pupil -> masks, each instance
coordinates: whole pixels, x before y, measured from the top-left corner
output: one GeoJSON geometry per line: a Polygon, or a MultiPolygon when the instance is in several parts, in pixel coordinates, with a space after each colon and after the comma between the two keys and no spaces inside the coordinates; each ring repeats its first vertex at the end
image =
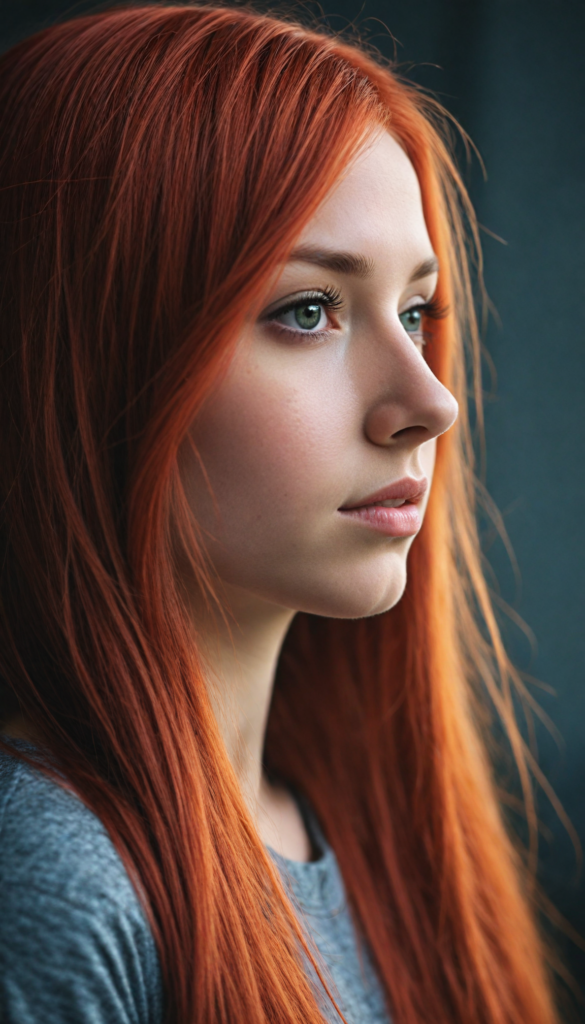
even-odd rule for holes
{"type": "Polygon", "coordinates": [[[319,323],[321,315],[321,309],[320,305],[312,304],[307,304],[295,308],[295,318],[299,326],[303,329],[314,329],[319,323]]]}

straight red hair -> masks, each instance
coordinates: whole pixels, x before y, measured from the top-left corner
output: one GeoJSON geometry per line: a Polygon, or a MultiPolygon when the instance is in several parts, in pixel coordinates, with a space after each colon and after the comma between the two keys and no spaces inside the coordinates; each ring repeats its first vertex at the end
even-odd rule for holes
{"type": "Polygon", "coordinates": [[[323,1020],[304,971],[297,923],[248,813],[211,710],[176,573],[176,538],[211,597],[213,582],[181,488],[176,456],[190,424],[227,367],[237,338],[304,225],[375,128],[388,128],[405,149],[417,170],[431,240],[440,261],[439,297],[453,312],[435,325],[428,356],[434,372],[457,395],[462,411],[457,427],[439,439],[436,472],[424,526],[410,554],[407,592],[394,610],[372,619],[347,622],[297,615],[283,651],[268,728],[265,762],[310,797],[338,858],[357,924],[369,941],[395,1024],[549,1024],[555,1019],[541,944],[522,882],[521,866],[504,829],[478,727],[473,685],[482,682],[504,720],[528,791],[523,745],[513,719],[510,669],[498,633],[481,570],[475,523],[472,444],[465,406],[470,364],[479,401],[477,342],[464,230],[475,240],[473,216],[447,144],[448,118],[439,106],[356,46],[243,8],[134,6],[84,17],[49,28],[14,47],[0,59],[0,366],[0,668],[7,711],[18,707],[32,723],[70,785],[103,822],[130,872],[150,918],[163,969],[169,1022],[176,1024],[317,1024],[323,1020]]]}

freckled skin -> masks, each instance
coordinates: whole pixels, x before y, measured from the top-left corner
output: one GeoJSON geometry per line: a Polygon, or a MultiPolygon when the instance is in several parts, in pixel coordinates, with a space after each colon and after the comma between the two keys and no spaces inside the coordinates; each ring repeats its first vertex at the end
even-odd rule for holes
{"type": "Polygon", "coordinates": [[[437,273],[409,284],[414,268],[433,255],[414,169],[401,147],[386,133],[378,133],[303,231],[297,244],[362,254],[372,263],[370,277],[359,277],[297,261],[288,263],[266,297],[265,310],[273,310],[297,293],[338,289],[344,308],[328,314],[328,331],[319,337],[292,333],[283,323],[260,319],[242,341],[229,373],[190,429],[209,477],[216,502],[217,514],[195,459],[183,452],[181,467],[190,506],[211,539],[207,550],[220,579],[240,594],[282,608],[333,617],[360,617],[382,612],[396,604],[405,587],[407,554],[414,538],[385,537],[337,511],[405,476],[432,478],[436,437],[450,427],[458,414],[455,399],[434,376],[424,358],[420,340],[407,332],[398,316],[407,309],[432,299],[437,273]]]}

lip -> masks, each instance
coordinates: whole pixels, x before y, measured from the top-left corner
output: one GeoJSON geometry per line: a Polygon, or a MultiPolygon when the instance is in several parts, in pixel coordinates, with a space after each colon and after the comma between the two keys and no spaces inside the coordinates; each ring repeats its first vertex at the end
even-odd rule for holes
{"type": "Polygon", "coordinates": [[[386,500],[401,500],[416,504],[422,499],[428,488],[428,479],[424,477],[417,479],[410,477],[404,477],[382,489],[359,500],[352,504],[341,507],[338,511],[348,511],[373,505],[386,500]]]}
{"type": "Polygon", "coordinates": [[[428,489],[428,480],[424,477],[420,479],[405,477],[372,494],[360,499],[357,503],[342,507],[338,511],[342,514],[363,524],[387,536],[396,537],[406,537],[416,535],[422,524],[422,519],[418,504],[428,489]],[[405,505],[389,508],[376,504],[386,500],[403,500],[405,505]]]}

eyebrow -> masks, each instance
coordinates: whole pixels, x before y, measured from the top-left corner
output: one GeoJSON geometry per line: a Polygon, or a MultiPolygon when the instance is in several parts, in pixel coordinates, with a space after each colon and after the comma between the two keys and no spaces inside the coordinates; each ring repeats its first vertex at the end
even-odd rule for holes
{"type": "MultiPolygon", "coordinates": [[[[323,267],[332,271],[364,278],[371,276],[374,269],[373,261],[362,255],[350,252],[322,249],[310,246],[306,246],[294,250],[290,257],[290,262],[304,262],[323,267]]],[[[419,264],[414,270],[409,280],[410,284],[439,271],[438,259],[433,255],[419,264]]]]}
{"type": "Polygon", "coordinates": [[[370,276],[373,270],[373,262],[362,255],[343,251],[336,251],[306,246],[294,250],[290,257],[290,261],[305,262],[320,266],[330,270],[363,278],[370,276]]]}
{"type": "Polygon", "coordinates": [[[439,271],[439,263],[437,257],[433,255],[418,265],[413,272],[409,280],[409,284],[415,282],[439,271]]]}

